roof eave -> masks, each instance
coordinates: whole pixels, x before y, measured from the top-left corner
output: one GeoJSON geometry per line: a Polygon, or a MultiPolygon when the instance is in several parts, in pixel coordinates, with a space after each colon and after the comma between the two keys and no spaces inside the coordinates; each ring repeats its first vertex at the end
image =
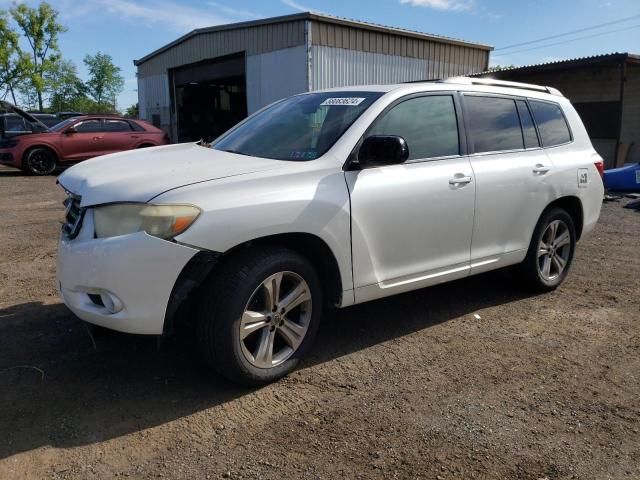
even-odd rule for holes
{"type": "Polygon", "coordinates": [[[511,73],[518,74],[524,74],[534,72],[572,69],[581,68],[615,62],[640,63],[640,55],[616,52],[616,53],[605,54],[586,57],[563,60],[551,62],[497,70],[489,70],[471,75],[475,77],[483,76],[491,74],[511,73]]]}
{"type": "Polygon", "coordinates": [[[491,45],[469,42],[452,38],[407,30],[337,17],[315,12],[303,12],[294,14],[268,18],[195,29],[139,59],[132,60],[135,66],[139,66],[154,57],[187,40],[198,35],[215,32],[267,25],[271,24],[305,20],[312,20],[348,26],[403,36],[461,46],[476,48],[482,50],[491,51],[495,48],[491,45]]]}

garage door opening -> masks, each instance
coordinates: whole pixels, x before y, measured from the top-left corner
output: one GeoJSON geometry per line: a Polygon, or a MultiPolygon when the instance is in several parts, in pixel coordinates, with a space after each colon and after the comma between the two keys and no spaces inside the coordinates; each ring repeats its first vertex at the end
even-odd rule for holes
{"type": "Polygon", "coordinates": [[[172,71],[175,88],[175,98],[178,142],[184,142],[196,141],[202,139],[210,142],[247,116],[246,80],[244,55],[231,56],[184,67],[172,71]]]}

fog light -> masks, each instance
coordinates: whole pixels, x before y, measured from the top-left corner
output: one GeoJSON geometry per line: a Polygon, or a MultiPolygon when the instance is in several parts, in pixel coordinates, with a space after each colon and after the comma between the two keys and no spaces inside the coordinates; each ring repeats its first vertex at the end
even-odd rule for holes
{"type": "Polygon", "coordinates": [[[123,309],[123,305],[120,299],[114,295],[108,292],[104,291],[100,293],[100,297],[105,308],[112,314],[117,313],[123,309]]]}

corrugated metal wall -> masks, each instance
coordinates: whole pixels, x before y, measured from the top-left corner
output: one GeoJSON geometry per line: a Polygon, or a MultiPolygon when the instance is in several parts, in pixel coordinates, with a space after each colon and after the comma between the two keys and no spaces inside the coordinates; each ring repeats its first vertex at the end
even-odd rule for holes
{"type": "Polygon", "coordinates": [[[308,90],[307,73],[307,50],[304,45],[292,48],[284,49],[257,55],[251,55],[246,58],[247,92],[247,103],[248,113],[251,114],[263,107],[275,101],[295,94],[304,92],[308,90]]]}
{"type": "MultiPolygon", "coordinates": [[[[549,86],[559,89],[572,103],[616,102],[620,101],[620,66],[615,63],[604,63],[598,65],[577,67],[558,70],[520,71],[516,70],[507,70],[500,72],[492,72],[486,75],[498,79],[549,86]]],[[[615,164],[616,147],[618,142],[615,138],[591,138],[592,144],[605,161],[605,168],[612,168],[615,164]]],[[[626,136],[622,134],[621,142],[632,142],[631,136],[626,136]]],[[[630,154],[638,156],[638,151],[631,150],[630,154]]],[[[613,118],[609,121],[617,123],[619,118],[613,118]]],[[[625,123],[623,119],[622,129],[625,133],[625,123]]],[[[627,105],[623,105],[624,112],[627,105]]]]}
{"type": "Polygon", "coordinates": [[[311,56],[312,90],[335,87],[356,85],[397,83],[409,81],[435,79],[478,72],[478,66],[438,62],[440,61],[366,52],[323,46],[313,46],[311,56]]]}
{"type": "Polygon", "coordinates": [[[624,89],[624,94],[622,118],[621,142],[626,143],[632,143],[631,147],[626,160],[628,163],[640,162],[640,65],[635,65],[627,64],[626,81],[624,89]]]}
{"type": "Polygon", "coordinates": [[[170,110],[169,71],[174,68],[237,53],[244,53],[246,57],[247,89],[247,105],[249,114],[278,99],[308,90],[362,84],[389,83],[438,78],[480,72],[488,66],[489,48],[459,41],[422,35],[410,32],[394,32],[379,26],[345,22],[338,19],[320,20],[315,16],[306,14],[307,18],[286,19],[278,22],[199,31],[180,39],[138,63],[138,87],[141,119],[152,120],[152,115],[160,115],[161,127],[175,136],[175,121],[170,110]]]}
{"type": "Polygon", "coordinates": [[[435,77],[440,78],[450,75],[460,75],[484,71],[488,67],[489,55],[489,49],[470,45],[460,41],[445,39],[432,39],[409,32],[405,35],[389,32],[372,30],[360,27],[322,22],[314,20],[311,24],[311,40],[313,45],[324,46],[385,55],[423,59],[433,62],[438,70],[435,77]],[[444,65],[457,65],[454,69],[445,70],[444,65]]]}
{"type": "Polygon", "coordinates": [[[535,72],[522,72],[506,70],[502,72],[492,72],[486,75],[493,78],[556,87],[574,103],[604,101],[618,101],[620,97],[620,78],[619,67],[614,64],[606,64],[597,66],[576,68],[556,71],[542,70],[535,72]]]}
{"type": "Polygon", "coordinates": [[[254,55],[305,44],[305,21],[293,21],[218,31],[196,35],[178,44],[138,65],[138,76],[143,77],[165,73],[168,69],[217,57],[231,54],[244,52],[248,55],[254,55]]]}
{"type": "Polygon", "coordinates": [[[168,74],[161,74],[138,78],[138,91],[139,107],[140,111],[139,115],[141,119],[151,121],[153,115],[160,115],[160,120],[161,128],[168,132],[171,132],[170,98],[169,89],[168,74]]]}

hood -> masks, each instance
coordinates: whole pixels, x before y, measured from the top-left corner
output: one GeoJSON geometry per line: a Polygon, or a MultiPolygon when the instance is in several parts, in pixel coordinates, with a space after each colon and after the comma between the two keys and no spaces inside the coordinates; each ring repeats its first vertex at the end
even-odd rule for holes
{"type": "Polygon", "coordinates": [[[47,126],[37,118],[22,110],[10,103],[5,101],[0,101],[0,107],[8,111],[15,113],[20,116],[26,120],[31,124],[36,124],[40,126],[43,130],[47,132],[49,131],[49,127],[47,126]]]}
{"type": "Polygon", "coordinates": [[[59,176],[58,183],[69,192],[82,197],[81,207],[116,202],[146,202],[166,191],[196,183],[284,167],[284,162],[229,153],[189,143],[127,151],[95,158],[78,164],[68,169],[59,176]]]}

